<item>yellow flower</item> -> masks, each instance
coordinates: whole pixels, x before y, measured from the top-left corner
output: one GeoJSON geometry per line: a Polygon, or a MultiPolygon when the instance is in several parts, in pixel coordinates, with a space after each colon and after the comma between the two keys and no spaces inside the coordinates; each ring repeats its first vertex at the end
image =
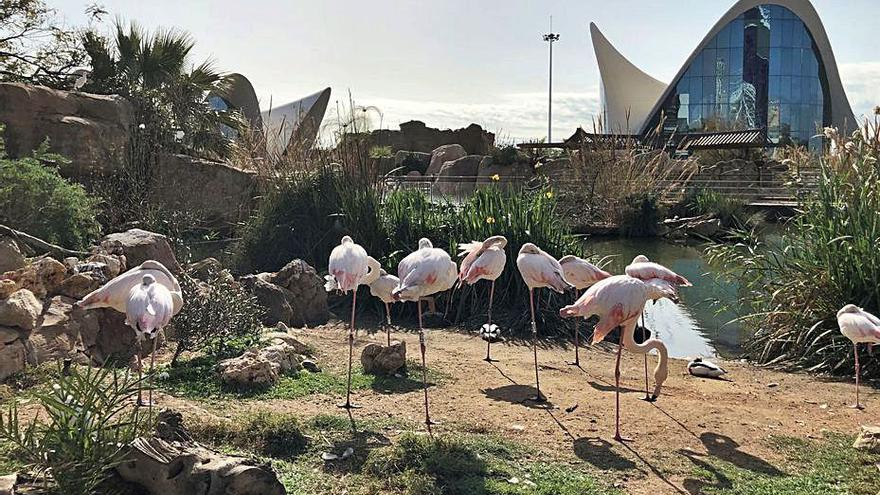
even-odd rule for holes
{"type": "Polygon", "coordinates": [[[490,216],[486,218],[486,223],[489,224],[494,224],[495,222],[495,218],[491,216],[490,216]]]}
{"type": "Polygon", "coordinates": [[[553,192],[551,191],[547,191],[545,194],[546,198],[550,199],[551,198],[553,197],[553,192]]]}
{"type": "Polygon", "coordinates": [[[500,181],[500,175],[498,174],[496,174],[490,177],[494,181],[500,181]]]}

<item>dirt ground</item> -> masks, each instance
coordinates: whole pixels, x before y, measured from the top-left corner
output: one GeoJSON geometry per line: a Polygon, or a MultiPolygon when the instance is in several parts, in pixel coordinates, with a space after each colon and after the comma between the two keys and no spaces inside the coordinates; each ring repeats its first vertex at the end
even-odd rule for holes
{"type": "MultiPolygon", "coordinates": [[[[427,366],[446,377],[429,388],[432,417],[440,422],[435,431],[466,429],[495,433],[539,449],[553,459],[574,464],[585,463],[602,472],[627,493],[688,493],[700,481],[689,478],[695,468],[706,464],[700,460],[713,456],[755,472],[772,474],[781,469],[780,453],[766,442],[772,434],[821,439],[824,430],[855,435],[860,425],[880,422],[880,390],[862,387],[863,411],[848,407],[854,400],[854,385],[850,382],[825,380],[811,376],[773,371],[738,362],[718,361],[729,372],[727,381],[695,378],[687,374],[685,360],[670,360],[670,373],[657,403],[644,402],[644,357],[623,351],[621,409],[622,433],[631,442],[614,442],[614,363],[617,346],[608,344],[581,350],[581,368],[566,364],[573,359],[573,347],[549,346],[538,349],[541,389],[550,401],[539,405],[528,400],[535,392],[532,348],[524,344],[493,344],[492,356],[497,363],[485,363],[485,342],[474,336],[447,331],[429,330],[427,366]]],[[[410,391],[390,393],[368,389],[353,392],[354,401],[364,407],[354,411],[355,419],[394,417],[420,424],[424,419],[421,387],[414,383],[410,391]]],[[[347,338],[344,325],[333,324],[313,329],[295,330],[297,336],[315,348],[322,366],[344,374],[347,338]]],[[[298,399],[226,404],[220,414],[231,415],[244,408],[264,407],[305,416],[337,411],[338,396],[315,395],[298,399]]],[[[406,341],[409,359],[418,359],[418,333],[394,331],[391,337],[406,341]]],[[[371,342],[384,343],[384,332],[366,335],[362,332],[356,340],[356,357],[363,346],[371,342]]],[[[177,403],[177,407],[201,407],[194,404],[177,403]]],[[[649,366],[652,371],[657,357],[649,357],[649,366]]],[[[170,404],[180,400],[165,397],[170,404]]]]}

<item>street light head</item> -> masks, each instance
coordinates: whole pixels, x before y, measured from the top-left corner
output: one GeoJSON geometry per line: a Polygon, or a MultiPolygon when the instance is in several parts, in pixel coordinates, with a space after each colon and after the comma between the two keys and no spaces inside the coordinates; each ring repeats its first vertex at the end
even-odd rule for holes
{"type": "Polygon", "coordinates": [[[551,43],[559,40],[561,36],[557,33],[549,33],[543,35],[543,40],[551,43]]]}

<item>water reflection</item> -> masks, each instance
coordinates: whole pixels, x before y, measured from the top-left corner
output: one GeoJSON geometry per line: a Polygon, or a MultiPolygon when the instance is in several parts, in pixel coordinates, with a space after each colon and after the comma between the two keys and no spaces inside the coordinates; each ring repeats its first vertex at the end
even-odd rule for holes
{"type": "Polygon", "coordinates": [[[606,269],[612,273],[623,273],[624,268],[637,254],[643,254],[684,276],[693,283],[694,287],[682,288],[680,306],[663,299],[656,304],[648,304],[646,311],[646,325],[666,344],[672,357],[721,356],[735,356],[740,352],[741,330],[739,324],[727,324],[735,315],[729,312],[717,313],[716,307],[709,303],[714,299],[726,303],[735,302],[737,295],[737,285],[732,283],[719,283],[712,274],[711,268],[702,256],[702,247],[698,244],[677,244],[654,238],[639,239],[591,238],[586,240],[587,250],[601,257],[608,256],[612,257],[606,269]]]}

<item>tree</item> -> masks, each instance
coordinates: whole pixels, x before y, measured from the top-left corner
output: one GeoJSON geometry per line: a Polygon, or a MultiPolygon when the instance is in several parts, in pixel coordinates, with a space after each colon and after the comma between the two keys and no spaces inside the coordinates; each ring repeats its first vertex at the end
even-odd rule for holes
{"type": "Polygon", "coordinates": [[[59,88],[70,87],[73,82],[73,71],[85,63],[85,55],[77,31],[66,28],[57,18],[54,9],[48,8],[42,0],[0,0],[0,81],[25,82],[59,88]]]}

